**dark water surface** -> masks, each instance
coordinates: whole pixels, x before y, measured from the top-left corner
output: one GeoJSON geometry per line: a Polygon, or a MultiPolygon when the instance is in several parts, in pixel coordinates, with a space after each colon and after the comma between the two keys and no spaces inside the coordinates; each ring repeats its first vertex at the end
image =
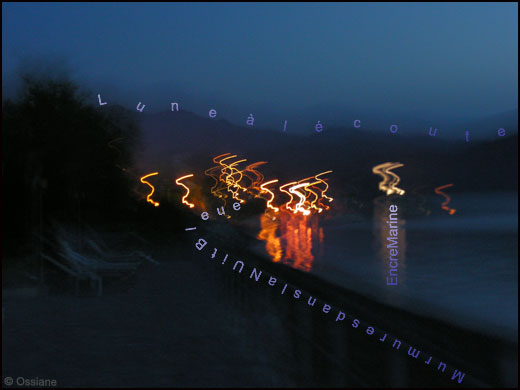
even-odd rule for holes
{"type": "Polygon", "coordinates": [[[432,197],[423,199],[424,215],[407,217],[405,197],[380,197],[373,202],[372,219],[363,216],[341,215],[328,220],[318,217],[279,217],[271,222],[264,214],[258,226],[260,240],[256,249],[268,255],[274,261],[281,261],[298,269],[316,274],[343,287],[355,290],[378,301],[485,333],[516,341],[518,325],[518,220],[517,193],[489,193],[485,194],[456,194],[449,205],[457,210],[452,216],[440,208],[439,198],[432,197]],[[386,280],[389,270],[388,227],[389,207],[392,203],[398,205],[398,285],[389,287],[386,280]]]}

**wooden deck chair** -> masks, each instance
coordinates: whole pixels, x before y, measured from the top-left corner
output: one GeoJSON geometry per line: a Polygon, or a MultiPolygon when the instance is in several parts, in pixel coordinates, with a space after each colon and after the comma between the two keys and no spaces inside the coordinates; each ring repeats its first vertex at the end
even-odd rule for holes
{"type": "Polygon", "coordinates": [[[113,262],[102,260],[104,259],[84,255],[72,249],[68,242],[61,240],[61,246],[63,250],[62,256],[88,273],[92,273],[97,276],[93,279],[97,281],[98,291],[98,295],[101,296],[103,288],[103,278],[109,276],[119,276],[130,273],[135,272],[142,263],[142,260],[132,261],[119,261],[113,262]]]}
{"type": "Polygon", "coordinates": [[[127,261],[135,258],[145,260],[150,262],[154,264],[160,264],[158,261],[154,260],[151,256],[147,255],[141,251],[133,251],[124,253],[120,253],[112,250],[108,248],[108,247],[96,231],[89,227],[87,227],[88,232],[88,236],[86,239],[86,244],[93,250],[95,255],[100,257],[109,262],[127,261]]]}

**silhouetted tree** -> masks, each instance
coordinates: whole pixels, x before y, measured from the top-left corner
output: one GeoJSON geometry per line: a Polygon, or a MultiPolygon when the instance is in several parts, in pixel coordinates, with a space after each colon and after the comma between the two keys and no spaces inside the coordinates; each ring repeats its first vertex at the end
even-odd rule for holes
{"type": "Polygon", "coordinates": [[[135,178],[128,174],[132,167],[133,153],[139,141],[139,128],[133,114],[117,106],[97,106],[86,104],[86,95],[79,93],[79,86],[64,78],[60,80],[43,79],[25,75],[23,79],[23,87],[20,99],[16,102],[8,100],[3,102],[2,171],[3,180],[2,215],[4,232],[9,235],[3,241],[11,248],[25,242],[37,225],[50,219],[61,220],[80,219],[85,221],[102,216],[108,218],[119,213],[132,201],[131,190],[135,178]]]}

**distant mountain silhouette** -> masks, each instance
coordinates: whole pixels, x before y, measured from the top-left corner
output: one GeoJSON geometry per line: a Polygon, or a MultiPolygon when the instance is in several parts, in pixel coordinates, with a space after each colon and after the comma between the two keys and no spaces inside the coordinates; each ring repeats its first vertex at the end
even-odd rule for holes
{"type": "Polygon", "coordinates": [[[314,127],[318,119],[323,124],[325,132],[335,127],[353,128],[353,122],[357,119],[361,120],[361,129],[377,133],[389,132],[389,126],[396,123],[399,127],[399,132],[405,136],[414,136],[427,133],[430,127],[438,128],[437,137],[448,139],[464,139],[466,130],[470,131],[471,138],[480,139],[493,139],[496,135],[496,131],[500,128],[506,129],[509,135],[518,132],[518,109],[477,117],[446,115],[435,115],[417,111],[386,112],[382,111],[370,111],[332,105],[315,105],[299,111],[290,111],[273,115],[269,120],[264,120],[269,128],[276,129],[282,129],[284,120],[288,119],[288,127],[290,131],[302,134],[310,134],[314,132],[314,127]]]}
{"type": "Polygon", "coordinates": [[[423,136],[405,136],[399,133],[393,135],[388,131],[370,131],[370,129],[334,128],[307,136],[297,135],[290,132],[274,131],[252,126],[237,126],[225,120],[200,117],[188,111],[181,110],[177,112],[165,112],[157,114],[139,114],[145,146],[139,163],[143,171],[161,170],[168,175],[180,175],[190,173],[202,175],[204,170],[213,166],[212,157],[228,152],[247,159],[249,164],[256,161],[269,161],[261,169],[267,180],[278,177],[282,181],[296,180],[327,170],[334,170],[331,180],[345,191],[354,188],[357,192],[372,196],[377,193],[378,176],[374,175],[371,170],[374,165],[389,161],[397,161],[405,164],[398,172],[402,179],[403,188],[426,186],[434,187],[448,183],[455,183],[454,191],[495,191],[516,190],[518,186],[517,177],[518,163],[517,134],[501,137],[496,136],[493,141],[465,142],[464,137],[451,141],[429,136],[427,130],[423,136]]]}
{"type": "Polygon", "coordinates": [[[506,135],[518,134],[518,110],[516,109],[481,117],[482,118],[471,120],[454,122],[447,128],[454,133],[461,134],[463,138],[466,130],[470,132],[470,140],[485,139],[491,139],[496,138],[498,129],[503,128],[506,130],[506,135]]]}

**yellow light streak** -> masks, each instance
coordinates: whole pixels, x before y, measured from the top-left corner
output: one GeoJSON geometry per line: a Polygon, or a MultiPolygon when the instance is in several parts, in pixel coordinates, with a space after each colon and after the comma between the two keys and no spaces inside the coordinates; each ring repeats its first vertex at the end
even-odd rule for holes
{"type": "Polygon", "coordinates": [[[267,202],[267,207],[274,210],[276,212],[278,212],[280,208],[272,206],[272,201],[273,201],[275,196],[274,193],[266,188],[264,187],[267,185],[278,182],[278,179],[274,179],[274,180],[269,181],[262,184],[260,187],[261,190],[270,194],[271,194],[271,200],[270,198],[267,202]]]}
{"type": "Polygon", "coordinates": [[[302,214],[306,215],[310,215],[310,211],[303,208],[303,204],[305,203],[306,198],[307,197],[296,190],[300,188],[309,185],[309,183],[301,183],[303,184],[298,184],[294,186],[289,189],[289,192],[294,194],[297,195],[300,199],[300,203],[299,201],[293,213],[297,213],[298,211],[302,212],[302,214]]]}
{"type": "Polygon", "coordinates": [[[145,180],[147,178],[151,176],[154,176],[159,174],[158,172],[154,172],[141,177],[140,181],[144,184],[148,185],[151,189],[150,195],[149,193],[147,196],[147,202],[149,202],[155,206],[156,207],[160,206],[159,205],[159,203],[152,200],[151,197],[153,194],[155,190],[154,186],[145,180]]]}
{"type": "Polygon", "coordinates": [[[190,175],[186,175],[175,180],[175,183],[180,186],[184,187],[187,191],[187,193],[183,196],[182,201],[182,203],[187,205],[191,208],[195,207],[195,205],[191,203],[189,203],[186,199],[188,196],[190,192],[190,190],[187,186],[182,183],[179,181],[189,177],[193,177],[195,175],[193,174],[188,174],[190,175]]]}
{"type": "Polygon", "coordinates": [[[319,176],[334,172],[331,170],[320,173],[321,174],[315,175],[315,179],[324,184],[326,188],[324,189],[326,190],[321,191],[321,196],[331,202],[333,201],[333,198],[326,196],[325,194],[328,190],[329,186],[326,182],[325,180],[317,178],[319,177],[319,176]]]}
{"type": "Polygon", "coordinates": [[[279,190],[288,194],[290,198],[290,200],[285,204],[285,208],[288,210],[294,211],[294,209],[289,206],[290,204],[293,200],[294,199],[292,194],[288,191],[287,191],[282,188],[296,184],[298,183],[296,182],[290,182],[279,187],[279,190]]]}
{"type": "Polygon", "coordinates": [[[372,172],[383,177],[383,181],[380,182],[378,187],[381,191],[386,192],[387,196],[394,194],[402,195],[405,194],[405,190],[396,187],[400,180],[399,176],[390,170],[405,166],[403,164],[396,162],[387,162],[373,167],[372,172]]]}

